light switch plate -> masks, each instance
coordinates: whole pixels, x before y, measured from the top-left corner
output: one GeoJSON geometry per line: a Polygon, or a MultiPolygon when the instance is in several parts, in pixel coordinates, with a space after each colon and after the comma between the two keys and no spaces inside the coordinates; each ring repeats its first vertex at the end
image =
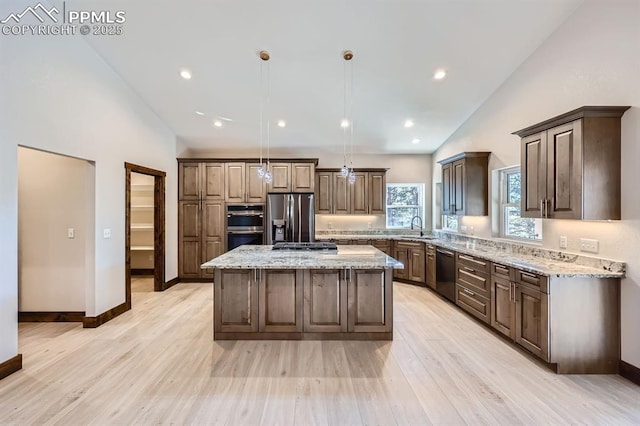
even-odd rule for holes
{"type": "Polygon", "coordinates": [[[108,239],[111,238],[111,229],[107,228],[105,228],[103,232],[103,235],[104,239],[108,239]]]}
{"type": "Polygon", "coordinates": [[[585,252],[594,253],[598,253],[599,245],[599,241],[594,239],[589,239],[581,238],[580,241],[580,250],[585,252]]]}
{"type": "Polygon", "coordinates": [[[559,239],[559,247],[562,249],[566,249],[568,246],[568,240],[566,236],[560,236],[559,239]]]}

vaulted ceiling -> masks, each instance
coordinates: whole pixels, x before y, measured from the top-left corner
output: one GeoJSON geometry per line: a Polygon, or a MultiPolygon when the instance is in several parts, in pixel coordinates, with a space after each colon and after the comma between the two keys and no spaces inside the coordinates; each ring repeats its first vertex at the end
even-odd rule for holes
{"type": "Polygon", "coordinates": [[[270,104],[266,112],[272,120],[286,120],[286,128],[271,125],[271,146],[297,150],[312,147],[342,150],[343,137],[339,123],[343,115],[344,49],[353,50],[353,83],[354,151],[373,153],[428,153],[438,148],[580,4],[581,0],[377,0],[328,1],[292,0],[240,0],[126,1],[83,1],[83,9],[92,4],[99,9],[120,9],[126,12],[123,35],[85,38],[132,87],[190,149],[212,150],[219,148],[244,149],[257,146],[259,138],[260,50],[270,51],[270,104]],[[439,81],[432,77],[437,69],[446,69],[447,76],[439,81]],[[190,69],[193,78],[186,80],[179,76],[180,69],[190,69]],[[404,127],[406,119],[413,119],[414,127],[404,127]],[[222,127],[213,127],[213,121],[222,118],[222,127]]]}

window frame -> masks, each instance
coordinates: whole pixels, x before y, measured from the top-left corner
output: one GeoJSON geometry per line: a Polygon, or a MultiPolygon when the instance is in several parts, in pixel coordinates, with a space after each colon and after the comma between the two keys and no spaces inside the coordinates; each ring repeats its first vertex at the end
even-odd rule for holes
{"type": "MultiPolygon", "coordinates": [[[[515,240],[521,242],[538,243],[542,243],[542,230],[540,230],[539,237],[531,238],[522,237],[508,234],[507,231],[508,225],[507,214],[506,212],[508,207],[514,207],[521,208],[521,202],[515,203],[508,203],[508,181],[507,176],[508,174],[519,173],[522,182],[522,176],[521,165],[516,165],[498,170],[499,184],[498,209],[499,209],[499,237],[504,239],[515,240]]],[[[532,219],[536,225],[542,227],[536,221],[541,219],[529,218],[522,218],[525,219],[532,219]]]]}
{"type": "Polygon", "coordinates": [[[400,208],[418,208],[418,215],[421,218],[423,230],[425,226],[424,222],[425,218],[425,184],[420,182],[410,183],[397,183],[387,182],[385,189],[385,227],[388,229],[410,229],[410,226],[393,226],[389,225],[389,209],[400,208]],[[415,205],[389,205],[387,197],[389,187],[419,187],[418,195],[419,199],[419,204],[415,205]]]}

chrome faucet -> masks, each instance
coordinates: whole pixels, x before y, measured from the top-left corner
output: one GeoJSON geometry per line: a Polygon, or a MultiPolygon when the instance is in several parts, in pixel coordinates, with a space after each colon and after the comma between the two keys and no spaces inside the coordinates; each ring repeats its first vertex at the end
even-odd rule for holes
{"type": "Polygon", "coordinates": [[[419,219],[420,232],[420,236],[422,236],[424,235],[423,230],[423,224],[422,219],[420,216],[416,215],[411,220],[411,228],[413,231],[414,227],[414,221],[416,218],[419,219]]]}

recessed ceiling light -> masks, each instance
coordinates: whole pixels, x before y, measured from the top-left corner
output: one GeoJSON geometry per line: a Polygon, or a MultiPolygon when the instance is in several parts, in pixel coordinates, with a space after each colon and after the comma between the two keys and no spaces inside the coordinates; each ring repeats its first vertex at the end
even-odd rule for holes
{"type": "Polygon", "coordinates": [[[440,70],[436,70],[433,77],[434,77],[434,79],[440,80],[444,78],[446,75],[446,71],[442,69],[438,69],[440,70]]]}
{"type": "Polygon", "coordinates": [[[216,120],[213,122],[213,126],[217,127],[219,128],[223,126],[223,125],[222,121],[218,120],[216,120]]]}
{"type": "Polygon", "coordinates": [[[420,143],[420,139],[415,138],[414,140],[413,138],[412,142],[411,140],[412,144],[416,144],[420,143]]]}
{"type": "Polygon", "coordinates": [[[343,119],[342,121],[341,119],[340,126],[343,128],[348,128],[350,124],[349,120],[347,119],[343,119]]]}
{"type": "Polygon", "coordinates": [[[196,114],[202,116],[204,115],[204,113],[200,111],[195,111],[196,114]]]}
{"type": "Polygon", "coordinates": [[[278,120],[277,122],[277,126],[281,128],[287,127],[286,126],[286,122],[283,120],[278,120]]]}
{"type": "Polygon", "coordinates": [[[406,128],[410,128],[414,126],[414,122],[411,120],[409,119],[405,121],[404,126],[406,128]]]}
{"type": "Polygon", "coordinates": [[[179,73],[182,78],[188,80],[192,78],[192,75],[190,70],[186,69],[182,69],[179,73]]]}

